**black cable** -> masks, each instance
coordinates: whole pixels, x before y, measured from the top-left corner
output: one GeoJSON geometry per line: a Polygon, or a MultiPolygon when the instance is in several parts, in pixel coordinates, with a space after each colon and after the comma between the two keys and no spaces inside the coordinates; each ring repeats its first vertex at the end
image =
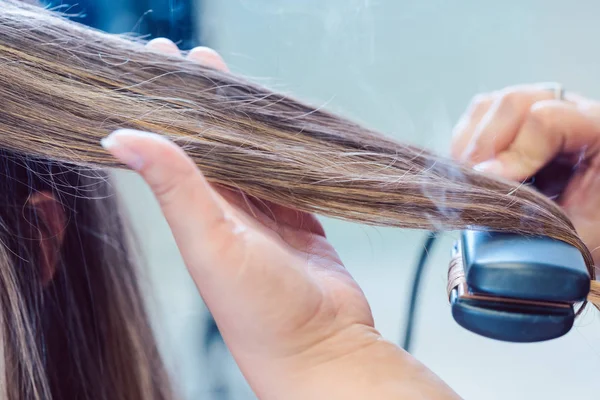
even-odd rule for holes
{"type": "Polygon", "coordinates": [[[414,322],[416,310],[423,272],[426,266],[429,255],[437,238],[437,232],[429,232],[426,237],[421,254],[416,267],[413,282],[411,295],[408,307],[407,318],[406,317],[403,348],[410,353],[411,349],[413,330],[414,332],[414,322]]]}
{"type": "Polygon", "coordinates": [[[209,383],[210,387],[209,390],[211,399],[225,400],[230,398],[230,386],[226,376],[226,372],[218,362],[223,360],[224,356],[227,352],[225,344],[219,329],[213,317],[210,313],[206,321],[204,336],[202,342],[206,360],[211,369],[212,379],[209,383]],[[218,359],[211,361],[212,355],[216,350],[218,359]],[[221,347],[222,353],[218,352],[221,347]]]}

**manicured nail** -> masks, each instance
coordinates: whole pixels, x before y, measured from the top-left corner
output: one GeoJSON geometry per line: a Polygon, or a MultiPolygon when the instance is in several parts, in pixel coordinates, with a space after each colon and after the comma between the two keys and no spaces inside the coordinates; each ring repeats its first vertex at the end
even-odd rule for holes
{"type": "Polygon", "coordinates": [[[474,166],[473,169],[480,172],[495,175],[501,175],[502,173],[502,164],[500,161],[496,160],[489,160],[484,162],[483,162],[474,166]]]}
{"type": "Polygon", "coordinates": [[[138,131],[123,129],[115,131],[105,138],[101,140],[102,147],[108,151],[117,159],[132,169],[138,171],[144,166],[144,159],[130,144],[132,137],[137,137],[151,135],[147,133],[138,131]]]}

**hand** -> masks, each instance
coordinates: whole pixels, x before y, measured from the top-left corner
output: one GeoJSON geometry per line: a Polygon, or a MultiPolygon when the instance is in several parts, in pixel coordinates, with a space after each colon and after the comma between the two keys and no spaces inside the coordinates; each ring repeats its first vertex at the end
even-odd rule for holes
{"type": "MultiPolygon", "coordinates": [[[[450,392],[440,381],[393,344],[386,342],[375,329],[372,315],[366,299],[327,240],[323,228],[315,216],[252,198],[239,191],[210,185],[183,150],[164,138],[152,134],[122,130],[111,135],[102,143],[115,157],[135,170],[145,179],[156,196],[177,243],[187,267],[240,368],[259,397],[263,399],[289,399],[420,398],[450,398],[450,392]]],[[[224,62],[214,51],[204,48],[191,50],[187,57],[215,68],[226,70],[224,62]]],[[[162,39],[148,44],[153,49],[180,56],[180,52],[172,42],[162,39]]]]}
{"type": "Polygon", "coordinates": [[[473,166],[481,171],[517,181],[522,181],[534,175],[548,163],[558,157],[565,158],[573,165],[575,172],[558,202],[572,221],[580,235],[594,256],[596,263],[600,262],[600,228],[600,103],[572,94],[567,94],[564,100],[555,99],[554,92],[536,84],[510,87],[496,92],[476,96],[455,128],[452,146],[452,156],[473,166]]]}

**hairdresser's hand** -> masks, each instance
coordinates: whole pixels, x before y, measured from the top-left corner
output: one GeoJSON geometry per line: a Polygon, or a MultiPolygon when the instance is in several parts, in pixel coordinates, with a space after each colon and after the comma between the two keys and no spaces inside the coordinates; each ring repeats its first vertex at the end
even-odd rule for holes
{"type": "Polygon", "coordinates": [[[567,93],[564,100],[555,100],[555,93],[542,84],[510,87],[499,91],[476,96],[455,128],[452,147],[452,156],[467,163],[482,171],[517,181],[522,181],[534,175],[544,166],[558,156],[569,159],[576,171],[561,197],[559,202],[594,255],[597,265],[600,261],[600,205],[600,103],[567,93]]]}
{"type": "MultiPolygon", "coordinates": [[[[315,216],[257,200],[238,191],[211,186],[182,149],[161,137],[147,133],[117,131],[102,143],[114,156],[140,173],[156,195],[192,277],[215,319],[228,346],[249,383],[261,399],[364,399],[368,398],[439,399],[455,398],[446,386],[399,348],[383,339],[375,329],[370,308],[361,290],[345,268],[326,238],[322,227],[315,216]]],[[[207,49],[196,49],[187,57],[223,70],[225,64],[216,53],[207,49]]],[[[178,50],[172,43],[162,40],[151,45],[178,56],[178,50]]]]}

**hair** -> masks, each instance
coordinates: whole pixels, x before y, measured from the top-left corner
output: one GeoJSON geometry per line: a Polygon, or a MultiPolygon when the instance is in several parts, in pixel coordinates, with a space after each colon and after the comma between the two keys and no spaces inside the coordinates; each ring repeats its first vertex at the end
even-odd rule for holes
{"type": "MultiPolygon", "coordinates": [[[[269,90],[238,77],[176,57],[152,52],[137,38],[105,34],[68,20],[61,15],[13,0],[0,0],[0,145],[25,175],[22,196],[42,184],[60,195],[73,220],[68,224],[69,238],[63,249],[64,276],[55,283],[57,290],[28,289],[27,277],[17,280],[22,268],[18,257],[8,251],[21,246],[16,232],[6,232],[0,274],[5,377],[0,382],[27,398],[62,398],[167,399],[169,390],[135,284],[135,274],[122,240],[122,223],[114,211],[102,168],[123,167],[98,145],[100,140],[116,128],[131,128],[161,133],[183,147],[211,182],[239,189],[254,197],[299,210],[366,224],[414,229],[454,230],[483,228],[526,235],[545,235],[570,244],[581,250],[592,280],[596,279],[593,258],[560,207],[531,188],[484,175],[428,151],[397,142],[349,120],[269,90]],[[41,304],[53,304],[54,332],[59,337],[51,351],[48,340],[48,361],[35,341],[41,304]],[[16,372],[20,379],[18,386],[10,382],[16,372]],[[64,373],[64,364],[73,371],[64,373]],[[65,325],[59,334],[57,324],[65,325]]],[[[600,288],[594,282],[589,299],[600,305],[600,288]]],[[[6,178],[12,182],[13,171],[6,178]]],[[[2,195],[14,196],[10,190],[2,195]]]]}
{"type": "Polygon", "coordinates": [[[69,166],[48,160],[34,159],[7,150],[0,153],[0,169],[3,173],[0,183],[0,361],[2,372],[0,376],[0,396],[4,399],[169,399],[169,385],[153,337],[137,283],[135,263],[128,249],[127,228],[118,212],[108,177],[98,169],[69,166]],[[64,232],[55,277],[47,284],[43,284],[40,257],[40,243],[38,231],[52,231],[34,206],[29,206],[28,199],[34,192],[51,192],[60,202],[68,219],[64,232]]]}
{"type": "MultiPolygon", "coordinates": [[[[155,341],[143,300],[131,236],[107,173],[97,168],[61,162],[53,159],[3,148],[0,152],[0,312],[0,398],[10,400],[30,399],[167,400],[172,398],[172,390],[155,341]],[[63,209],[66,223],[59,235],[49,224],[47,218],[29,198],[37,193],[50,193],[63,209]],[[45,282],[40,237],[60,235],[55,273],[50,281],[45,282]]],[[[1,2],[0,13],[20,5],[15,2],[1,2]]],[[[2,96],[0,108],[5,104],[2,96]]]]}

